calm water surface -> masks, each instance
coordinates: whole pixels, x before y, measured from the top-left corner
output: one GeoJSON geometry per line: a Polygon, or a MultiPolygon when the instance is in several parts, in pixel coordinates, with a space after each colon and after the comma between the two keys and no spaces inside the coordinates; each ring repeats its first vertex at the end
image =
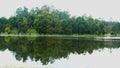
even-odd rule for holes
{"type": "Polygon", "coordinates": [[[120,40],[97,40],[90,38],[59,38],[35,37],[0,37],[0,68],[120,68],[120,48],[120,40]]]}

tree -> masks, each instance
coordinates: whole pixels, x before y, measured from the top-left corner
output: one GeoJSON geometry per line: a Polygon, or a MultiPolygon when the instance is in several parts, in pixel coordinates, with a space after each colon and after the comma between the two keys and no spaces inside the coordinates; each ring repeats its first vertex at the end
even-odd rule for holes
{"type": "Polygon", "coordinates": [[[45,34],[49,33],[49,29],[51,28],[52,19],[52,15],[48,12],[44,11],[46,12],[44,12],[40,14],[38,14],[38,15],[34,22],[34,25],[38,33],[43,34],[45,34]]]}
{"type": "Polygon", "coordinates": [[[0,33],[5,33],[3,32],[19,34],[20,33],[35,33],[33,32],[40,34],[98,34],[102,35],[100,34],[114,33],[119,34],[120,32],[120,24],[119,24],[120,22],[112,21],[114,22],[110,21],[107,21],[99,19],[95,19],[91,17],[93,16],[80,16],[74,17],[76,16],[70,16],[69,12],[67,11],[63,11],[56,9],[53,7],[45,5],[46,6],[44,6],[40,8],[36,7],[37,8],[32,8],[29,12],[27,7],[21,7],[16,10],[16,15],[14,16],[9,17],[11,18],[6,19],[5,17],[1,17],[0,20],[0,33]]]}
{"type": "Polygon", "coordinates": [[[8,21],[5,17],[1,17],[0,20],[0,33],[4,32],[4,30],[6,26],[6,25],[8,22],[8,21]]]}

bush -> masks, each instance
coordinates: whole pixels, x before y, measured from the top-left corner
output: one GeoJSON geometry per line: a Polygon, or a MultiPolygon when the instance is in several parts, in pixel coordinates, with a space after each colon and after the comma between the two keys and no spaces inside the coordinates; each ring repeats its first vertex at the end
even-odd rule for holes
{"type": "Polygon", "coordinates": [[[18,34],[18,29],[14,29],[10,32],[13,34],[18,34]]]}
{"type": "Polygon", "coordinates": [[[37,34],[37,31],[34,29],[28,29],[27,32],[29,34],[37,34]]]}
{"type": "Polygon", "coordinates": [[[5,33],[10,34],[11,30],[10,27],[6,27],[5,29],[5,33]]]}

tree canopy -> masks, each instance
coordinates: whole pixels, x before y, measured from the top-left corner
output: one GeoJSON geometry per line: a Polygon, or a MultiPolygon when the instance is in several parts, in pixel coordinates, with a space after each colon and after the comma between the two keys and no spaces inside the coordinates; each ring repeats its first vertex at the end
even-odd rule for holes
{"type": "Polygon", "coordinates": [[[21,8],[21,7],[16,10],[16,15],[12,16],[8,19],[4,18],[6,17],[1,17],[0,20],[0,33],[18,34],[21,33],[30,33],[47,34],[101,34],[99,35],[104,34],[110,33],[113,34],[119,34],[120,32],[120,22],[110,21],[101,20],[99,19],[95,19],[90,16],[79,16],[77,17],[73,16],[69,16],[71,15],[67,12],[69,11],[62,11],[46,5],[40,8],[37,7],[32,9],[29,12],[27,7],[25,7],[21,8]]]}

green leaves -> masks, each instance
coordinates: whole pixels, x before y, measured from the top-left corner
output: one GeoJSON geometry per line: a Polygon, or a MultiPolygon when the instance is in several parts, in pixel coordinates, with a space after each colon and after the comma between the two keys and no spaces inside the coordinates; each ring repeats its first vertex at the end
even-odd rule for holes
{"type": "Polygon", "coordinates": [[[1,17],[0,20],[0,33],[5,33],[3,32],[11,33],[9,32],[16,33],[31,33],[33,32],[41,34],[100,34],[115,33],[117,33],[115,34],[120,33],[120,24],[117,24],[120,22],[112,22],[96,19],[95,19],[90,16],[86,17],[88,16],[83,16],[73,17],[75,16],[71,17],[70,15],[67,11],[63,11],[56,9],[53,7],[45,5],[46,6],[44,6],[40,8],[37,7],[32,9],[29,11],[28,12],[28,8],[24,7],[22,8],[18,8],[16,11],[16,15],[14,16],[12,16],[8,19],[4,18],[6,17],[1,17]],[[9,27],[10,29],[7,28],[9,27]],[[32,32],[31,30],[32,28],[32,32]]]}
{"type": "Polygon", "coordinates": [[[5,28],[5,33],[9,34],[11,31],[12,30],[8,27],[5,28]]]}

